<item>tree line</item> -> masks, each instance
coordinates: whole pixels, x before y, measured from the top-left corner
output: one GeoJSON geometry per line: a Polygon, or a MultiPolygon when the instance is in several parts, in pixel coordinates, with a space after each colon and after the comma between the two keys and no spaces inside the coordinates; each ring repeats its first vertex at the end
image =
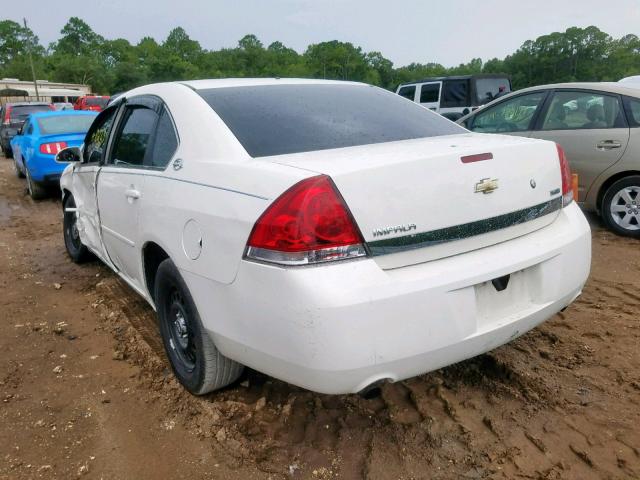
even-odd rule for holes
{"type": "Polygon", "coordinates": [[[277,41],[265,46],[255,35],[249,34],[240,39],[236,47],[217,50],[206,50],[181,27],[174,28],[162,42],[146,36],[135,45],[124,39],[109,40],[98,34],[80,18],[72,16],[61,30],[59,39],[44,47],[32,30],[10,20],[0,20],[0,77],[31,79],[28,52],[32,54],[37,78],[55,81],[89,84],[95,93],[115,93],[148,83],[185,79],[229,77],[306,77],[362,81],[393,90],[400,83],[431,76],[489,73],[503,73],[511,76],[514,89],[540,84],[570,81],[616,81],[625,76],[640,74],[640,38],[632,33],[616,39],[594,26],[584,28],[572,27],[563,32],[554,32],[526,42],[517,50],[503,59],[493,58],[486,61],[476,57],[467,63],[449,68],[437,63],[412,63],[406,66],[396,67],[379,52],[366,52],[359,46],[335,40],[310,45],[302,54],[277,41]]]}

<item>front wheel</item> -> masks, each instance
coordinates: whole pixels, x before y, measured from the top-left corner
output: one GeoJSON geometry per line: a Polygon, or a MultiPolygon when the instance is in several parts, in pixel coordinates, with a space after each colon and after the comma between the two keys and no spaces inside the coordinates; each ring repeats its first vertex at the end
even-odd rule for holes
{"type": "Polygon", "coordinates": [[[182,385],[194,395],[201,395],[223,387],[235,381],[243,371],[242,365],[224,356],[220,353],[203,327],[196,307],[188,289],[177,268],[170,259],[166,259],[160,265],[156,274],[155,287],[155,298],[161,334],[165,350],[174,373],[182,385]]]}
{"type": "Polygon", "coordinates": [[[601,213],[606,226],[617,234],[636,238],[640,238],[640,176],[635,175],[623,178],[615,182],[609,187],[604,196],[601,207],[601,213]]]}
{"type": "Polygon", "coordinates": [[[63,207],[63,233],[65,246],[68,254],[75,263],[82,263],[92,259],[92,255],[86,246],[82,244],[77,224],[77,212],[73,211],[66,211],[69,209],[75,209],[76,207],[75,201],[72,195],[70,195],[64,200],[63,207]]]}

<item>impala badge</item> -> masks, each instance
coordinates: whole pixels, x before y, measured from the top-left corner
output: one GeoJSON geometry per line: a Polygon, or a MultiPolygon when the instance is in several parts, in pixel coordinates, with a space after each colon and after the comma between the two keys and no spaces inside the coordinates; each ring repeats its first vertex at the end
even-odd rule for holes
{"type": "Polygon", "coordinates": [[[373,230],[373,236],[375,237],[389,235],[389,234],[406,233],[417,229],[416,224],[407,224],[403,225],[400,225],[381,228],[377,228],[373,230]]]}
{"type": "Polygon", "coordinates": [[[475,193],[489,194],[498,188],[498,179],[483,178],[479,182],[475,184],[475,193]]]}

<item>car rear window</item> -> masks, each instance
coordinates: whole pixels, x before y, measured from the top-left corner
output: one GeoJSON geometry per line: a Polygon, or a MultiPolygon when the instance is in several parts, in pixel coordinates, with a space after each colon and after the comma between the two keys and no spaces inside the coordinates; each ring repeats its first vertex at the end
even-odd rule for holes
{"type": "Polygon", "coordinates": [[[511,91],[509,79],[505,77],[506,78],[480,78],[476,80],[476,94],[478,103],[482,104],[490,102],[500,94],[505,94],[511,91]]]}
{"type": "Polygon", "coordinates": [[[99,106],[103,108],[108,104],[109,98],[107,97],[95,97],[91,98],[87,98],[86,101],[86,105],[91,106],[99,106]]]}
{"type": "Polygon", "coordinates": [[[55,115],[36,119],[42,135],[60,134],[75,133],[86,133],[96,116],[90,115],[55,115]]]}
{"type": "Polygon", "coordinates": [[[427,109],[385,90],[364,85],[322,84],[298,84],[216,88],[197,91],[222,119],[252,157],[270,156],[446,135],[464,133],[464,129],[427,109]]]}
{"type": "Polygon", "coordinates": [[[13,105],[10,110],[10,120],[17,120],[21,121],[26,120],[29,114],[44,111],[50,111],[53,109],[48,105],[13,105]]]}

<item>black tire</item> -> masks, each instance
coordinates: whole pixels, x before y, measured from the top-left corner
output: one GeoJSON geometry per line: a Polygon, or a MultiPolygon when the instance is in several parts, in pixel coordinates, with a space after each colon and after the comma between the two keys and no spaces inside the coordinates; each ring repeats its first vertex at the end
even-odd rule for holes
{"type": "Polygon", "coordinates": [[[4,149],[4,153],[5,157],[9,159],[13,158],[13,152],[11,148],[9,147],[8,147],[4,149]]]}
{"type": "Polygon", "coordinates": [[[607,190],[603,198],[600,211],[604,222],[609,229],[619,235],[635,238],[640,238],[640,175],[633,175],[618,180],[611,185],[607,190]]]}
{"type": "Polygon", "coordinates": [[[201,395],[224,387],[235,381],[241,375],[244,366],[224,356],[220,353],[203,327],[194,302],[184,281],[175,265],[170,259],[166,259],[159,266],[156,275],[154,295],[161,334],[165,350],[173,371],[180,383],[192,394],[201,395]]]}
{"type": "Polygon", "coordinates": [[[15,175],[19,178],[23,178],[25,177],[24,173],[20,169],[15,158],[14,159],[13,163],[14,165],[14,171],[15,175]]]}
{"type": "Polygon", "coordinates": [[[76,212],[67,212],[66,208],[75,208],[75,201],[72,195],[70,195],[64,200],[63,207],[63,233],[66,250],[70,258],[76,263],[83,263],[93,259],[93,256],[86,246],[82,244],[77,227],[77,219],[76,212]]]}
{"type": "Polygon", "coordinates": [[[39,200],[45,198],[47,195],[47,190],[41,184],[37,182],[32,179],[30,174],[28,168],[26,168],[27,186],[28,192],[33,200],[39,200]]]}

